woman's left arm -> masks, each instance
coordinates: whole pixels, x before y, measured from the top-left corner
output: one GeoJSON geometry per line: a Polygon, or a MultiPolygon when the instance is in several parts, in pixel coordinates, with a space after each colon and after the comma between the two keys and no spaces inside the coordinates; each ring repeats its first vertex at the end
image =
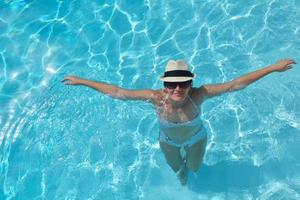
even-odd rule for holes
{"type": "Polygon", "coordinates": [[[229,82],[228,82],[221,84],[214,84],[204,85],[199,88],[200,92],[203,96],[204,97],[211,97],[222,94],[223,93],[230,92],[242,89],[252,83],[269,74],[273,72],[282,72],[292,68],[292,64],[296,64],[296,62],[292,59],[283,59],[274,64],[256,71],[246,74],[240,77],[229,82]]]}

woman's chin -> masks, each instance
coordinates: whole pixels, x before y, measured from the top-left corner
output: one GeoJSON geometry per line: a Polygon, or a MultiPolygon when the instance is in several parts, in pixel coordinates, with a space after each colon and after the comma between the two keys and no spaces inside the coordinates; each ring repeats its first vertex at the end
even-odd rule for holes
{"type": "Polygon", "coordinates": [[[172,96],[172,100],[175,101],[180,101],[184,100],[184,95],[174,94],[172,96]]]}

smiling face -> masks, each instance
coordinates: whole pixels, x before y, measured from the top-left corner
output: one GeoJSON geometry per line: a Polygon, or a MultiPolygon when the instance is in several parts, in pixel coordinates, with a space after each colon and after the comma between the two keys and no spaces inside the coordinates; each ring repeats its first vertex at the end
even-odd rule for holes
{"type": "Polygon", "coordinates": [[[180,102],[184,101],[187,96],[188,96],[189,92],[191,89],[192,81],[186,81],[184,82],[164,82],[164,85],[167,92],[170,96],[169,97],[172,101],[176,102],[180,102]]]}

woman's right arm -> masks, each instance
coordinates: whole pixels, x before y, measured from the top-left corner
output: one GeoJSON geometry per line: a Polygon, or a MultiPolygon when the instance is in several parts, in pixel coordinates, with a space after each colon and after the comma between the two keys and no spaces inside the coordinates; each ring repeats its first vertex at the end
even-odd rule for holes
{"type": "Polygon", "coordinates": [[[63,79],[64,84],[67,85],[83,85],[89,87],[98,91],[102,93],[110,96],[114,98],[125,100],[140,100],[149,101],[153,103],[155,103],[157,98],[158,91],[148,89],[140,90],[129,90],[121,88],[117,86],[101,82],[98,82],[80,78],[75,76],[68,76],[63,79]]]}

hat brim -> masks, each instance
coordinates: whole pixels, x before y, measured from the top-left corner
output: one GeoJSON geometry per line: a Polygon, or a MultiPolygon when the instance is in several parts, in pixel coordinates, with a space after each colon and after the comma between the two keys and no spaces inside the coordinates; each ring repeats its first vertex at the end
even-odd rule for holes
{"type": "Polygon", "coordinates": [[[193,74],[193,77],[163,77],[165,76],[160,77],[160,80],[164,82],[183,82],[187,81],[192,80],[196,77],[196,74],[193,74]]]}

